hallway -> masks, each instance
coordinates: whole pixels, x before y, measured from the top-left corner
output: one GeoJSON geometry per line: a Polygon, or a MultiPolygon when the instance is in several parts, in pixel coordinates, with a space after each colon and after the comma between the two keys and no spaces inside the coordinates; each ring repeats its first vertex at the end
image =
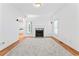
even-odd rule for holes
{"type": "Polygon", "coordinates": [[[71,54],[62,47],[55,42],[55,41],[50,38],[26,38],[25,40],[16,47],[6,55],[11,56],[70,56],[71,54]]]}

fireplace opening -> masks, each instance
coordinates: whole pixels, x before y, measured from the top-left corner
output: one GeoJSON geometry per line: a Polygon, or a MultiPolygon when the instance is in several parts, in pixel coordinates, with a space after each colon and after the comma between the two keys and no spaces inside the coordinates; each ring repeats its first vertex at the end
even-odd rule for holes
{"type": "Polygon", "coordinates": [[[35,33],[36,31],[35,36],[38,37],[44,37],[44,30],[36,30],[35,33]]]}

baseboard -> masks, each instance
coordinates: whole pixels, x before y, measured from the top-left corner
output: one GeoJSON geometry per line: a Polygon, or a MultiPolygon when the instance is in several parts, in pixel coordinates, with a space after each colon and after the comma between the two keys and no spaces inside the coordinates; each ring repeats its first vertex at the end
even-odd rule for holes
{"type": "MultiPolygon", "coordinates": [[[[79,56],[79,51],[78,51],[71,47],[61,41],[60,40],[60,39],[54,36],[46,36],[46,38],[51,38],[60,45],[68,51],[73,55],[75,56],[79,56]]],[[[0,56],[4,56],[6,54],[19,44],[19,43],[23,41],[23,39],[28,38],[34,38],[32,36],[28,36],[28,37],[22,35],[20,36],[19,34],[19,40],[18,40],[14,43],[9,46],[1,51],[0,52],[0,56]]]]}
{"type": "Polygon", "coordinates": [[[54,36],[49,37],[51,38],[64,48],[68,51],[73,55],[75,56],[79,56],[79,51],[78,51],[73,48],[69,46],[65,43],[64,44],[61,40],[60,42],[60,39],[54,36]]]}
{"type": "Polygon", "coordinates": [[[7,47],[0,51],[0,56],[4,56],[6,54],[10,51],[20,43],[24,40],[22,39],[25,39],[26,38],[23,33],[19,33],[18,39],[15,40],[18,40],[7,47]]]}

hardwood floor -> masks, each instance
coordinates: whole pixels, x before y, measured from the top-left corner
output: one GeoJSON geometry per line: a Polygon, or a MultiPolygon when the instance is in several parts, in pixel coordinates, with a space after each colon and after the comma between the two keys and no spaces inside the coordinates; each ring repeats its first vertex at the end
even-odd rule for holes
{"type": "Polygon", "coordinates": [[[0,51],[0,56],[3,56],[15,47],[21,42],[23,41],[25,37],[23,33],[20,33],[18,37],[17,41],[12,44],[4,49],[0,51]]]}
{"type": "MultiPolygon", "coordinates": [[[[11,45],[1,51],[0,52],[0,56],[3,56],[15,47],[20,43],[26,38],[27,38],[29,37],[25,37],[23,33],[20,33],[17,41],[11,45]]],[[[74,49],[66,44],[60,41],[59,40],[58,38],[51,36],[47,38],[51,38],[60,45],[68,51],[75,56],[79,56],[79,52],[74,49]]],[[[30,38],[32,38],[31,36],[30,38]]]]}
{"type": "Polygon", "coordinates": [[[58,40],[60,39],[57,38],[52,36],[50,37],[54,40],[60,45],[68,51],[75,56],[79,56],[79,51],[77,51],[71,47],[64,43],[58,40]]]}
{"type": "Polygon", "coordinates": [[[18,43],[19,45],[19,40],[17,41],[11,45],[1,51],[0,52],[0,56],[3,56],[16,46],[17,46],[18,43]]]}

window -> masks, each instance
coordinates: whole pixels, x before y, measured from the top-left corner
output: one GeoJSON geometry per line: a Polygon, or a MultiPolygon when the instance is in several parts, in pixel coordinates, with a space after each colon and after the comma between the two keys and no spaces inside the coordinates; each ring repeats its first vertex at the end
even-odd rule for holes
{"type": "Polygon", "coordinates": [[[26,27],[26,33],[31,34],[32,32],[32,22],[27,22],[26,27]]]}
{"type": "Polygon", "coordinates": [[[54,23],[54,33],[57,34],[58,34],[58,20],[55,20],[54,23]]]}

